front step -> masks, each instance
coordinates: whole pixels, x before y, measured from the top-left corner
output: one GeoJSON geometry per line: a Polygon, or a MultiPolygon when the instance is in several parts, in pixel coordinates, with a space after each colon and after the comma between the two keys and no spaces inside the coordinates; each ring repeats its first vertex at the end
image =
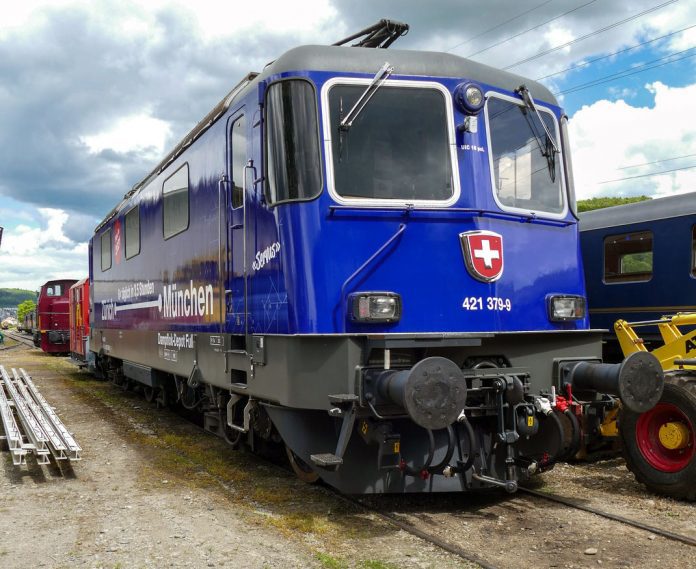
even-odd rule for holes
{"type": "Polygon", "coordinates": [[[324,453],[320,454],[316,454],[310,455],[310,458],[313,463],[319,467],[324,468],[330,470],[337,470],[339,466],[343,464],[343,459],[340,457],[332,453],[324,453]]]}

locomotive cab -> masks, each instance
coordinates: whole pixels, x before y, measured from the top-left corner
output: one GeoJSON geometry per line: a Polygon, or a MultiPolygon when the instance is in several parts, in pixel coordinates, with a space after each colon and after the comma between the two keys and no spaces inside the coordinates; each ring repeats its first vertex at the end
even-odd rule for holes
{"type": "Polygon", "coordinates": [[[69,323],[68,292],[71,286],[77,282],[76,280],[64,280],[50,280],[40,288],[36,311],[36,320],[34,332],[34,344],[45,352],[50,353],[66,353],[70,351],[70,332],[69,323]]]}

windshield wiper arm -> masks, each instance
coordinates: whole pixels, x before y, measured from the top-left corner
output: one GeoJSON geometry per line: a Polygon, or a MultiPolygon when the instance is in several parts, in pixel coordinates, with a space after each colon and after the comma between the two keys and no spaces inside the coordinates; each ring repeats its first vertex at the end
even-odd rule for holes
{"type": "Polygon", "coordinates": [[[541,155],[546,158],[549,174],[552,182],[555,182],[556,173],[555,154],[560,153],[559,148],[557,143],[551,134],[545,122],[542,118],[535,104],[533,97],[525,85],[522,85],[514,91],[521,96],[525,104],[525,107],[536,114],[546,134],[546,138],[543,144],[532,123],[528,120],[529,126],[538,144],[541,155]]]}
{"type": "Polygon", "coordinates": [[[377,73],[370,84],[362,94],[355,104],[341,121],[339,125],[339,130],[343,131],[347,131],[372,97],[388,77],[392,74],[394,67],[387,62],[381,68],[377,73]]]}
{"type": "Polygon", "coordinates": [[[555,153],[559,153],[560,152],[557,144],[550,132],[545,122],[542,118],[536,106],[533,98],[527,87],[524,84],[514,91],[521,96],[527,108],[536,113],[537,116],[552,146],[555,153]]]}

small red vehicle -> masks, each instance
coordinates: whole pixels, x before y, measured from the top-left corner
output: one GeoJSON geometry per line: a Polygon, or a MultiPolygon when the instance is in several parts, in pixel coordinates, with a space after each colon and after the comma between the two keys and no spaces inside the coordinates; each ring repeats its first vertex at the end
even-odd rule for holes
{"type": "Polygon", "coordinates": [[[89,280],[86,278],[79,281],[69,289],[69,309],[70,351],[71,357],[84,363],[87,359],[89,335],[89,280]]]}
{"type": "Polygon", "coordinates": [[[77,281],[73,279],[48,280],[41,288],[37,305],[37,314],[38,318],[33,342],[45,352],[50,353],[66,353],[70,351],[70,347],[68,291],[77,281]]]}

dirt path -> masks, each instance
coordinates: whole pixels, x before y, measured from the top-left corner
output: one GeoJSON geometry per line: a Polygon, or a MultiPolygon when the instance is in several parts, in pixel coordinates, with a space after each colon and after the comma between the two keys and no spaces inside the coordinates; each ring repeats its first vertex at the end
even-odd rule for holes
{"type": "Polygon", "coordinates": [[[41,392],[54,407],[83,448],[83,460],[72,465],[61,463],[41,467],[31,458],[26,467],[14,467],[7,451],[0,453],[0,565],[3,569],[37,567],[96,567],[113,568],[150,567],[362,567],[370,569],[405,567],[468,567],[472,566],[341,502],[321,488],[309,487],[247,452],[231,450],[224,442],[204,433],[172,412],[153,409],[137,394],[123,392],[111,384],[97,381],[73,367],[67,360],[20,347],[0,353],[0,363],[7,368],[22,367],[30,373],[41,392]]]}

